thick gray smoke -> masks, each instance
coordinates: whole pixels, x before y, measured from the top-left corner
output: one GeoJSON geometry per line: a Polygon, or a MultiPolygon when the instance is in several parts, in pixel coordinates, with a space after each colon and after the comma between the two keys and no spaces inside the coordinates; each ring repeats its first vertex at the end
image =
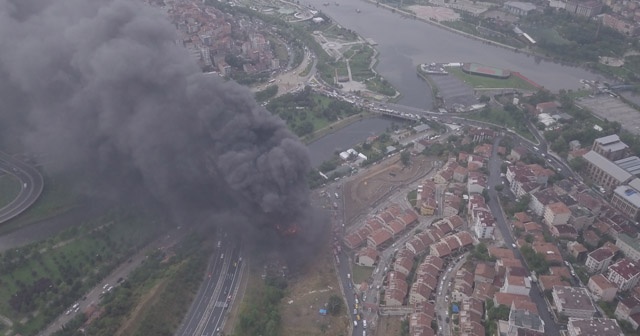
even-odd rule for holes
{"type": "Polygon", "coordinates": [[[174,216],[174,220],[187,222],[207,212],[212,214],[229,213],[241,215],[259,227],[279,227],[283,231],[292,225],[308,226],[310,222],[308,189],[304,180],[310,168],[307,149],[287,129],[284,122],[256,104],[248,90],[232,83],[224,82],[216,76],[202,74],[185,49],[175,43],[177,36],[174,28],[161,13],[136,0],[0,0],[0,108],[3,136],[20,137],[28,150],[45,155],[48,170],[72,172],[95,194],[108,194],[125,200],[148,193],[174,216]]]}

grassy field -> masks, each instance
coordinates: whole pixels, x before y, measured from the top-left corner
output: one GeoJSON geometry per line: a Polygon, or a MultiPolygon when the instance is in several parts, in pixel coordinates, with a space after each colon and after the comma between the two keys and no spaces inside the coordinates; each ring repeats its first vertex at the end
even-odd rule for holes
{"type": "Polygon", "coordinates": [[[0,176],[0,208],[1,208],[7,205],[12,201],[13,201],[20,191],[21,189],[20,182],[17,178],[12,175],[6,174],[0,176]]]}
{"type": "Polygon", "coordinates": [[[542,40],[548,41],[548,43],[559,45],[568,44],[571,42],[564,38],[559,34],[557,30],[552,28],[534,27],[525,27],[525,29],[530,34],[532,38],[539,41],[542,40]]]}
{"type": "Polygon", "coordinates": [[[346,29],[342,27],[336,25],[332,25],[322,32],[325,36],[346,41],[351,42],[359,40],[357,34],[352,31],[346,29]]]}
{"type": "Polygon", "coordinates": [[[376,75],[373,72],[370,67],[372,59],[374,52],[372,48],[366,45],[362,45],[350,58],[349,63],[351,70],[353,80],[358,81],[363,81],[372,77],[376,75]]]}
{"type": "Polygon", "coordinates": [[[535,141],[535,139],[528,129],[523,123],[523,119],[517,116],[515,116],[502,109],[494,108],[488,111],[484,111],[473,113],[468,115],[467,118],[476,120],[489,122],[509,128],[517,132],[517,133],[530,140],[535,141]]]}
{"type": "Polygon", "coordinates": [[[126,259],[138,247],[155,238],[157,225],[146,225],[142,219],[129,217],[120,219],[112,216],[69,229],[46,241],[34,244],[15,250],[9,250],[4,253],[0,261],[0,313],[18,323],[16,331],[26,335],[32,335],[44,327],[49,320],[61,313],[114,268],[126,259]]]}
{"type": "Polygon", "coordinates": [[[71,190],[70,185],[69,178],[61,176],[52,177],[44,175],[44,188],[42,193],[33,205],[19,216],[3,224],[0,228],[0,235],[34,223],[38,221],[59,215],[71,209],[78,204],[78,196],[71,190]]]}
{"type": "Polygon", "coordinates": [[[387,96],[394,96],[397,92],[393,86],[387,81],[383,77],[377,76],[365,82],[367,89],[387,96]]]}
{"type": "Polygon", "coordinates": [[[373,267],[368,267],[362,266],[355,264],[353,264],[352,269],[353,274],[352,275],[352,279],[353,281],[356,285],[361,283],[367,280],[371,276],[374,269],[373,267]]]}
{"type": "Polygon", "coordinates": [[[474,88],[512,88],[526,90],[537,90],[534,86],[518,77],[512,75],[507,79],[500,79],[481,76],[466,74],[459,68],[452,67],[447,69],[449,73],[459,78],[474,88]]]}

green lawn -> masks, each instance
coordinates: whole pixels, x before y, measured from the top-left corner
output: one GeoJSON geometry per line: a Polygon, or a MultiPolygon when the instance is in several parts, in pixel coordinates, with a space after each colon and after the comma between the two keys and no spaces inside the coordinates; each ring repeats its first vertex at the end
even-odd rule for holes
{"type": "Polygon", "coordinates": [[[374,269],[373,267],[367,267],[354,264],[353,267],[352,281],[357,285],[365,281],[371,276],[374,269]]]}
{"type": "Polygon", "coordinates": [[[20,191],[21,189],[20,182],[17,178],[12,175],[6,174],[0,176],[0,208],[1,208],[7,205],[12,201],[13,201],[20,191]]]}
{"type": "Polygon", "coordinates": [[[350,59],[349,62],[353,79],[357,81],[363,81],[376,75],[373,72],[370,68],[371,62],[373,55],[373,49],[366,45],[362,45],[354,54],[350,59]]]}
{"type": "Polygon", "coordinates": [[[447,69],[449,73],[459,78],[474,88],[512,88],[526,90],[537,90],[534,86],[518,77],[512,75],[507,79],[500,79],[467,74],[463,72],[461,68],[452,67],[447,69]]]}
{"type": "Polygon", "coordinates": [[[397,92],[393,86],[387,81],[383,77],[377,76],[365,82],[367,89],[387,96],[394,96],[397,92]]]}
{"type": "Polygon", "coordinates": [[[78,196],[71,190],[70,186],[69,177],[55,176],[57,177],[44,176],[44,188],[42,193],[33,205],[19,216],[4,224],[0,228],[0,233],[6,233],[31,224],[41,220],[61,214],[69,210],[78,204],[78,196]]]}
{"type": "Polygon", "coordinates": [[[517,114],[512,114],[502,109],[494,108],[489,110],[485,110],[467,115],[467,118],[476,120],[489,122],[509,128],[517,132],[517,133],[530,140],[535,141],[535,139],[524,123],[523,117],[517,114]]]}
{"type": "Polygon", "coordinates": [[[532,38],[538,41],[543,40],[547,41],[549,43],[557,45],[563,45],[568,44],[571,42],[560,35],[556,29],[552,28],[524,27],[525,30],[530,34],[532,38]]]}

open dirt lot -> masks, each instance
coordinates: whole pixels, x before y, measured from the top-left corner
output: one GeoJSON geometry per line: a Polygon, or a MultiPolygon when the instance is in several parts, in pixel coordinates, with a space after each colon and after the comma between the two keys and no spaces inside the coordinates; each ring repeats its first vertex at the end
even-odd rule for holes
{"type": "Polygon", "coordinates": [[[424,156],[420,155],[411,158],[411,163],[408,167],[404,167],[400,161],[399,154],[370,168],[353,179],[344,183],[344,203],[346,224],[349,224],[366,209],[372,207],[386,195],[396,187],[402,184],[409,183],[426,174],[432,169],[432,160],[424,156]]]}
{"type": "Polygon", "coordinates": [[[401,335],[401,318],[397,316],[381,316],[379,320],[375,335],[376,336],[401,335]]]}
{"type": "Polygon", "coordinates": [[[640,113],[619,99],[606,95],[600,95],[592,98],[588,97],[579,99],[577,102],[578,105],[591,111],[601,118],[619,122],[623,128],[636,135],[640,135],[640,113]]]}
{"type": "Polygon", "coordinates": [[[282,328],[282,335],[303,335],[307,336],[334,335],[347,335],[348,327],[351,322],[348,318],[345,309],[339,316],[321,316],[318,311],[324,307],[331,295],[342,296],[332,261],[333,257],[330,250],[331,245],[327,244],[315,260],[309,265],[307,270],[300,272],[300,276],[290,280],[287,294],[281,304],[282,328]]]}

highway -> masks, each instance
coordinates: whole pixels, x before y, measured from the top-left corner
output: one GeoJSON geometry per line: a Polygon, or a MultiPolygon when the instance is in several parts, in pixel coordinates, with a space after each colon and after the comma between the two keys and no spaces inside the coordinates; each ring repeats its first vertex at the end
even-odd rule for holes
{"type": "Polygon", "coordinates": [[[39,171],[30,165],[12,157],[5,153],[0,152],[0,169],[8,174],[12,175],[18,179],[21,186],[21,190],[15,199],[7,205],[0,209],[0,224],[6,222],[20,214],[31,206],[38,198],[42,192],[44,185],[43,178],[39,171]]]}
{"type": "Polygon", "coordinates": [[[176,335],[181,336],[210,336],[219,335],[223,329],[228,310],[235,299],[245,262],[241,258],[241,246],[240,241],[223,239],[218,242],[217,250],[213,255],[209,263],[205,279],[193,301],[192,305],[176,335]]]}

